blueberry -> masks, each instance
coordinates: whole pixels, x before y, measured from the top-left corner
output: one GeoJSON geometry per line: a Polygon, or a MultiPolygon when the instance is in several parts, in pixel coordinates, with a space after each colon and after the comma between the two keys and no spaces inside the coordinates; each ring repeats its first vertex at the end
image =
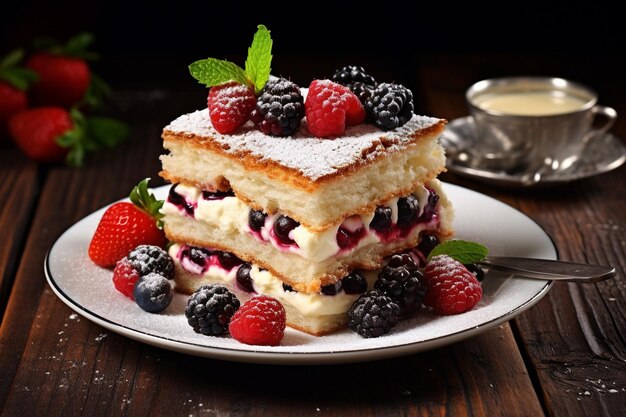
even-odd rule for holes
{"type": "Polygon", "coordinates": [[[333,284],[328,284],[321,287],[321,293],[326,295],[333,296],[340,292],[342,288],[342,284],[341,281],[339,281],[333,284]]]}
{"type": "Polygon", "coordinates": [[[409,196],[398,199],[398,218],[397,222],[398,226],[403,227],[410,225],[416,218],[419,212],[419,202],[417,198],[413,195],[409,195],[409,196]]]}
{"type": "Polygon", "coordinates": [[[480,282],[484,279],[484,275],[485,275],[484,271],[479,265],[475,263],[470,263],[472,264],[466,264],[464,265],[470,272],[474,274],[479,282],[480,282]]]}
{"type": "Polygon", "coordinates": [[[354,270],[341,281],[343,289],[346,294],[359,294],[364,293],[367,289],[368,284],[366,279],[362,271],[358,270],[354,270]]]}
{"type": "Polygon", "coordinates": [[[222,267],[226,270],[230,270],[239,265],[243,262],[243,261],[233,254],[229,252],[219,251],[217,254],[220,263],[222,267]]]}
{"type": "Polygon", "coordinates": [[[252,279],[250,274],[251,268],[251,264],[247,263],[242,263],[239,267],[236,274],[236,280],[239,287],[243,290],[249,293],[255,292],[252,279]]]}
{"type": "Polygon", "coordinates": [[[188,254],[189,259],[194,263],[199,266],[204,267],[208,258],[212,255],[211,251],[207,249],[198,247],[190,246],[188,254]]]}
{"type": "Polygon", "coordinates": [[[274,231],[276,235],[283,244],[289,244],[296,243],[289,237],[289,233],[294,229],[300,225],[300,223],[289,217],[284,215],[280,215],[274,224],[274,231]]]}
{"type": "Polygon", "coordinates": [[[420,242],[417,247],[417,248],[426,258],[430,253],[440,242],[437,236],[430,234],[423,234],[420,242]]]}
{"type": "Polygon", "coordinates": [[[220,200],[226,197],[230,197],[235,195],[234,194],[232,190],[228,190],[230,191],[202,191],[202,198],[206,200],[220,200]]]}
{"type": "Polygon", "coordinates": [[[431,220],[435,212],[436,207],[439,199],[439,197],[432,189],[428,189],[429,193],[426,206],[425,206],[422,214],[419,219],[420,222],[427,222],[431,220]]]}
{"type": "Polygon", "coordinates": [[[284,291],[287,292],[295,292],[295,291],[290,285],[283,283],[282,286],[284,291]]]}
{"type": "Polygon", "coordinates": [[[158,313],[168,307],[172,300],[173,296],[173,291],[169,280],[163,276],[156,273],[150,273],[140,278],[135,285],[133,293],[136,304],[145,311],[152,313],[158,313]]]}
{"type": "Polygon", "coordinates": [[[267,214],[259,210],[250,209],[248,217],[248,224],[250,228],[255,231],[260,232],[264,225],[267,214]]]}
{"type": "Polygon", "coordinates": [[[168,195],[168,201],[173,204],[177,206],[181,207],[190,215],[194,216],[194,209],[193,205],[189,204],[181,194],[177,193],[176,189],[179,184],[174,184],[170,189],[168,195]]]}
{"type": "Polygon", "coordinates": [[[390,207],[382,206],[378,206],[375,211],[375,215],[370,223],[370,228],[371,228],[379,232],[387,231],[391,227],[392,221],[392,210],[390,207]]]}

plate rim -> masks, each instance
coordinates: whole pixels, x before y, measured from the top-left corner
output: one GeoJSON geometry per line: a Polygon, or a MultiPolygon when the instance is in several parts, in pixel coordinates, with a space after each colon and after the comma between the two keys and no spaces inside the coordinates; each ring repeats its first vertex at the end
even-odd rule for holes
{"type": "MultiPolygon", "coordinates": [[[[239,349],[219,346],[209,346],[152,334],[115,322],[92,311],[67,295],[54,278],[50,269],[50,255],[57,243],[73,228],[97,212],[119,201],[124,201],[128,198],[121,198],[93,211],[72,224],[57,238],[46,253],[44,260],[44,273],[48,284],[58,298],[75,312],[106,329],[134,340],[163,349],[200,357],[237,362],[265,364],[292,365],[319,365],[373,361],[396,357],[429,350],[455,343],[493,328],[516,317],[533,306],[545,296],[554,284],[554,281],[546,281],[543,287],[527,301],[497,317],[468,329],[461,330],[425,340],[404,343],[391,346],[381,346],[362,349],[339,351],[330,350],[318,352],[277,352],[239,349]]],[[[497,202],[516,212],[536,225],[549,240],[556,259],[561,258],[553,237],[534,219],[512,206],[485,194],[462,186],[441,181],[446,186],[451,186],[497,202]]],[[[168,184],[154,189],[167,188],[168,184]]]]}

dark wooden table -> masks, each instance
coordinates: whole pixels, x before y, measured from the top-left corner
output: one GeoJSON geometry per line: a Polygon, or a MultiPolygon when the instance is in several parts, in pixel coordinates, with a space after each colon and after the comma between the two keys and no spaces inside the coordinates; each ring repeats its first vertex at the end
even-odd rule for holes
{"type": "MultiPolygon", "coordinates": [[[[173,118],[202,106],[204,91],[127,90],[117,92],[114,107],[132,127],[132,138],[119,148],[92,156],[83,169],[36,165],[11,147],[2,149],[0,157],[0,318],[0,416],[108,416],[125,415],[238,416],[245,415],[288,416],[626,416],[626,167],[586,180],[546,190],[503,190],[446,173],[442,179],[488,194],[524,212],[539,223],[553,239],[563,260],[614,265],[619,275],[610,281],[584,285],[557,283],[537,305],[508,323],[453,345],[413,355],[374,362],[327,366],[276,366],[241,364],[188,356],[133,341],[77,316],[55,296],[44,279],[43,262],[46,252],[65,229],[94,210],[124,196],[141,179],[150,175],[153,187],[162,183],[158,178],[161,128],[173,118]]],[[[527,74],[558,75],[589,84],[599,91],[602,103],[613,106],[622,115],[611,132],[626,139],[626,67],[622,56],[449,56],[433,55],[370,63],[375,72],[392,74],[413,87],[418,111],[451,120],[467,114],[462,93],[473,81],[494,76],[527,74]]],[[[319,74],[296,65],[302,56],[277,63],[281,68],[298,68],[302,80],[319,74]]]]}

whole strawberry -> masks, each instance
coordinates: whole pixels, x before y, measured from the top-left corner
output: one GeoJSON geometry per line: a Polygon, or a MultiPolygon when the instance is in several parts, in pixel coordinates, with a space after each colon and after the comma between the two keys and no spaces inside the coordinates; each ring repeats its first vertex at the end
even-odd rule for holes
{"type": "Polygon", "coordinates": [[[240,342],[251,345],[258,345],[275,346],[279,344],[283,338],[286,325],[286,313],[284,308],[280,302],[274,298],[266,295],[257,295],[242,305],[232,317],[229,326],[229,331],[232,337],[240,342]]]}
{"type": "Polygon", "coordinates": [[[15,144],[30,158],[38,162],[53,163],[62,161],[68,153],[69,149],[59,145],[59,139],[73,131],[74,125],[67,110],[60,107],[42,107],[22,111],[12,116],[9,121],[9,130],[15,144]]]}
{"type": "Polygon", "coordinates": [[[210,88],[207,102],[211,121],[215,129],[222,134],[229,134],[234,132],[249,120],[252,111],[256,105],[256,98],[253,90],[246,85],[232,81],[221,85],[210,88]]]}
{"type": "Polygon", "coordinates": [[[89,244],[88,253],[91,260],[96,264],[103,267],[112,267],[139,245],[151,245],[164,247],[166,242],[164,234],[158,224],[162,216],[159,211],[163,204],[163,200],[157,200],[154,195],[148,192],[147,186],[149,179],[144,179],[131,191],[130,198],[131,202],[117,202],[110,206],[103,215],[89,244]]]}
{"type": "Polygon", "coordinates": [[[424,271],[424,275],[427,283],[427,289],[423,300],[423,304],[432,308],[436,313],[444,315],[460,314],[473,308],[481,299],[483,294],[481,285],[474,274],[467,269],[462,263],[445,254],[433,256],[428,262],[424,271]]]}
{"type": "Polygon", "coordinates": [[[8,136],[8,121],[11,116],[16,113],[27,108],[28,102],[26,91],[31,83],[37,79],[37,75],[33,71],[19,66],[23,56],[23,50],[17,50],[10,53],[0,60],[0,139],[8,136]]]}
{"type": "Polygon", "coordinates": [[[92,34],[84,33],[73,38],[63,45],[52,43],[46,49],[31,56],[26,62],[26,66],[38,74],[39,79],[33,86],[31,92],[32,101],[37,105],[51,105],[69,107],[83,99],[90,85],[92,75],[87,61],[96,57],[94,53],[86,50],[93,40],[92,34]]]}
{"type": "Polygon", "coordinates": [[[363,105],[355,94],[347,87],[333,82],[329,80],[314,80],[310,85],[305,104],[306,117],[309,131],[317,137],[324,138],[336,137],[341,135],[345,132],[346,126],[356,125],[362,123],[365,119],[366,114],[363,105]]]}

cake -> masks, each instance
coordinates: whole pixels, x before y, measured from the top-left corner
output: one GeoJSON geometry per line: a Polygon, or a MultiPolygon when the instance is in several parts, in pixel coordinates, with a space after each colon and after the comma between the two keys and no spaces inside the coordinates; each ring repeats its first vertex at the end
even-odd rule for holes
{"type": "Polygon", "coordinates": [[[331,140],[316,138],[308,132],[305,121],[294,136],[277,137],[261,133],[250,121],[234,134],[222,134],[214,130],[207,109],[180,116],[164,128],[162,136],[167,153],[163,155],[161,176],[173,184],[162,210],[166,238],[175,243],[169,250],[176,264],[175,284],[178,291],[190,294],[202,284],[222,282],[245,299],[255,293],[266,293],[279,299],[286,308],[288,325],[316,335],[332,332],[345,327],[347,311],[359,294],[346,294],[342,280],[358,270],[374,271],[382,267],[386,258],[395,253],[409,251],[419,245],[424,235],[434,235],[440,242],[452,236],[452,209],[436,176],[445,169],[445,154],[437,139],[445,127],[445,119],[414,115],[400,128],[384,131],[369,123],[347,128],[342,136],[331,140]]]}

